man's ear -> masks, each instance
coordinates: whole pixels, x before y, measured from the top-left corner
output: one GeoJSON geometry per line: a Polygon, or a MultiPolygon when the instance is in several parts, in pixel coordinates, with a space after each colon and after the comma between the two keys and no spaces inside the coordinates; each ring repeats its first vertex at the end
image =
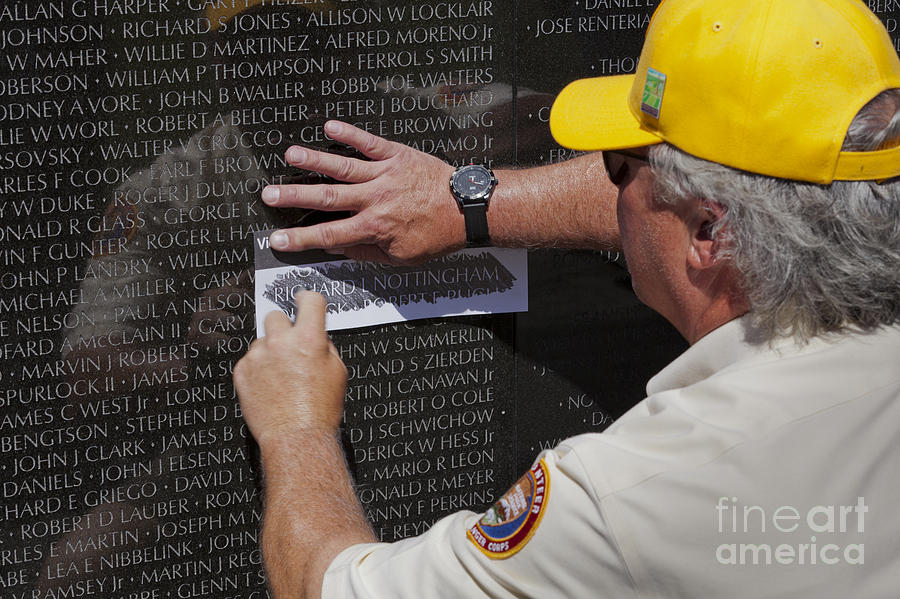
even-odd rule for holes
{"type": "Polygon", "coordinates": [[[727,212],[727,208],[719,202],[703,199],[696,202],[692,216],[688,224],[690,236],[690,245],[687,258],[690,266],[696,270],[702,270],[715,266],[718,262],[717,253],[721,246],[721,241],[717,240],[714,231],[719,230],[718,225],[727,212]]]}

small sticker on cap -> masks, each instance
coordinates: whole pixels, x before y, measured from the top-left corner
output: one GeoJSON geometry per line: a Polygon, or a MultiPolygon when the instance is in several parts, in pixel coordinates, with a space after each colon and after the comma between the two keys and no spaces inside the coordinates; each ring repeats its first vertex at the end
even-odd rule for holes
{"type": "Polygon", "coordinates": [[[666,75],[651,68],[648,71],[642,98],[641,111],[657,119],[659,118],[666,82],[666,75]]]}

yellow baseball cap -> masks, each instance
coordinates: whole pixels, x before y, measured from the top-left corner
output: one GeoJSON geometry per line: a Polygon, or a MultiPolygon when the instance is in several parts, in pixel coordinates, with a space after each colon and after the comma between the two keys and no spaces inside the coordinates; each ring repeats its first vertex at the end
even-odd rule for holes
{"type": "Polygon", "coordinates": [[[575,80],[555,99],[550,118],[551,131],[560,145],[577,150],[612,150],[667,142],[692,155],[732,167],[769,176],[827,184],[834,180],[882,180],[900,175],[900,147],[875,152],[840,152],[850,121],[865,104],[883,90],[900,87],[900,60],[882,23],[860,0],[664,0],[653,15],[635,74],[575,80]]]}

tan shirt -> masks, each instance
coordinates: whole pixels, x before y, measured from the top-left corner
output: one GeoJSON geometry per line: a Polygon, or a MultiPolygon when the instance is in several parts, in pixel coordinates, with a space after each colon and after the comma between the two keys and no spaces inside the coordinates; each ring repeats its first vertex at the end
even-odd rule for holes
{"type": "MultiPolygon", "coordinates": [[[[699,341],[648,383],[648,396],[602,434],[580,435],[541,455],[546,486],[539,518],[513,553],[500,559],[480,546],[476,535],[467,534],[482,516],[463,511],[439,521],[426,534],[391,544],[367,544],[348,548],[337,557],[326,574],[323,598],[465,597],[894,597],[900,588],[900,356],[900,325],[871,334],[817,339],[800,348],[788,339],[763,348],[743,342],[743,319],[722,326],[699,341]]],[[[486,521],[495,521],[499,514],[493,509],[486,521]]]]}

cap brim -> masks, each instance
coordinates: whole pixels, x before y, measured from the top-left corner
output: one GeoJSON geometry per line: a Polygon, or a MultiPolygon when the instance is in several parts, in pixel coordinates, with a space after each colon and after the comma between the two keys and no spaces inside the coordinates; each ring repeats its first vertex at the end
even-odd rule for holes
{"type": "Polygon", "coordinates": [[[551,109],[550,124],[552,134],[560,145],[574,150],[589,151],[622,149],[656,144],[663,142],[661,138],[642,129],[638,120],[629,109],[628,100],[634,80],[634,75],[618,75],[576,80],[565,87],[557,97],[551,109]]]}

